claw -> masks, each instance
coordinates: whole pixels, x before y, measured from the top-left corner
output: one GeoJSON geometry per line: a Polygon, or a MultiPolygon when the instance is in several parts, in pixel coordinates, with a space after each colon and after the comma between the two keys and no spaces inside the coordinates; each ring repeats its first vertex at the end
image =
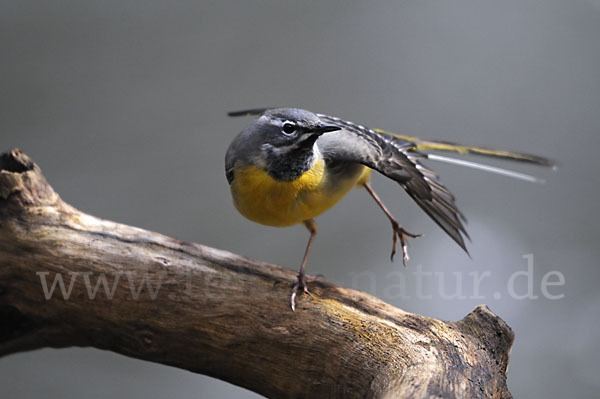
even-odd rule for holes
{"type": "Polygon", "coordinates": [[[296,312],[295,311],[295,306],[296,290],[293,290],[290,299],[290,303],[292,311],[296,312]]]}
{"type": "Polygon", "coordinates": [[[409,259],[407,248],[407,237],[416,238],[421,237],[423,234],[417,234],[411,233],[402,228],[398,222],[392,219],[393,237],[393,246],[391,254],[391,261],[393,262],[396,251],[397,243],[399,237],[403,258],[403,265],[405,266],[409,259]]]}
{"type": "Polygon", "coordinates": [[[290,297],[290,304],[292,311],[295,311],[295,300],[297,296],[297,294],[300,288],[302,289],[302,293],[312,296],[307,287],[305,275],[298,274],[297,277],[296,281],[293,286],[292,289],[292,293],[290,297]]]}
{"type": "Polygon", "coordinates": [[[391,222],[393,230],[393,246],[391,254],[391,260],[393,263],[394,256],[396,253],[397,242],[399,236],[403,255],[403,263],[406,267],[406,263],[409,259],[407,249],[406,237],[416,238],[422,236],[422,234],[414,234],[407,231],[402,228],[400,224],[396,221],[390,212],[378,196],[371,187],[369,183],[365,182],[363,185],[385,214],[391,222]]]}

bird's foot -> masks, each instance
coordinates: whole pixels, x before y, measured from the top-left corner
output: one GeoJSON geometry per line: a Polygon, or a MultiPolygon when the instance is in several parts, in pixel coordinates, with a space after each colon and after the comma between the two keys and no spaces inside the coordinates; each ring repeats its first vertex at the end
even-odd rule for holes
{"type": "Polygon", "coordinates": [[[305,275],[301,273],[298,273],[296,280],[292,287],[292,292],[290,298],[290,304],[292,311],[295,311],[295,303],[298,292],[311,296],[311,295],[307,287],[307,280],[305,275]]]}
{"type": "MultiPolygon", "coordinates": [[[[321,274],[320,274],[313,277],[309,276],[304,276],[305,285],[308,285],[308,283],[323,281],[327,281],[325,275],[321,274]]],[[[292,283],[291,284],[288,280],[278,279],[273,282],[273,287],[276,287],[280,285],[284,285],[289,287],[293,287],[296,283],[297,285],[297,280],[292,283]]]]}
{"type": "Polygon", "coordinates": [[[422,236],[422,234],[417,234],[411,233],[405,230],[395,219],[390,219],[393,230],[393,246],[391,254],[391,260],[393,261],[395,256],[398,239],[400,240],[404,266],[406,266],[406,263],[409,259],[407,248],[407,237],[413,238],[417,238],[422,236]]]}

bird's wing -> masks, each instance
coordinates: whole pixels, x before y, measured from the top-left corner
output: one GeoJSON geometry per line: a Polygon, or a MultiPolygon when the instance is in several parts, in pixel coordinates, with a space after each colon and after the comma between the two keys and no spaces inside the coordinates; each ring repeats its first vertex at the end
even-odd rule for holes
{"type": "Polygon", "coordinates": [[[379,133],[369,128],[333,117],[319,114],[320,119],[325,123],[341,126],[341,130],[325,134],[319,138],[318,142],[319,149],[327,160],[359,163],[377,171],[399,183],[416,203],[464,250],[468,253],[463,237],[469,237],[463,224],[465,218],[456,206],[454,196],[439,181],[437,175],[425,167],[421,162],[427,156],[418,152],[414,143],[399,137],[379,133]]]}

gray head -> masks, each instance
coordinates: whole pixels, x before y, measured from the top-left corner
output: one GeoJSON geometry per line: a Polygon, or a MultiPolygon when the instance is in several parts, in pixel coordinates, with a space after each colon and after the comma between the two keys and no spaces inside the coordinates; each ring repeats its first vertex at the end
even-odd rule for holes
{"type": "Polygon", "coordinates": [[[259,136],[262,140],[265,148],[271,148],[280,152],[286,152],[301,147],[312,147],[317,138],[324,133],[332,131],[339,130],[339,126],[324,124],[317,115],[309,111],[295,108],[279,108],[267,110],[257,119],[256,119],[248,129],[252,131],[252,134],[259,136]]]}
{"type": "MultiPolygon", "coordinates": [[[[233,141],[228,150],[226,158],[226,169],[232,168],[237,160],[253,164],[264,169],[275,178],[289,181],[298,177],[312,166],[314,158],[314,145],[319,136],[327,132],[340,130],[340,126],[324,124],[317,115],[309,111],[293,108],[278,108],[264,111],[260,117],[255,120],[233,141]]],[[[251,113],[242,111],[231,115],[241,115],[251,113]]]]}

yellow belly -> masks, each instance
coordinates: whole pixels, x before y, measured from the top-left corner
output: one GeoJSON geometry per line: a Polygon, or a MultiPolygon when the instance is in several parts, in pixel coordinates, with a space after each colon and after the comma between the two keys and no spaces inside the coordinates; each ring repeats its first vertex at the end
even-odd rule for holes
{"type": "Polygon", "coordinates": [[[340,177],[327,174],[324,160],[320,160],[315,163],[314,167],[295,180],[287,182],[274,180],[267,172],[254,166],[239,167],[235,169],[235,176],[231,186],[231,190],[235,206],[242,215],[251,220],[261,224],[280,227],[294,225],[315,217],[332,207],[356,185],[367,181],[370,175],[370,169],[360,165],[352,165],[352,172],[340,177]]]}

